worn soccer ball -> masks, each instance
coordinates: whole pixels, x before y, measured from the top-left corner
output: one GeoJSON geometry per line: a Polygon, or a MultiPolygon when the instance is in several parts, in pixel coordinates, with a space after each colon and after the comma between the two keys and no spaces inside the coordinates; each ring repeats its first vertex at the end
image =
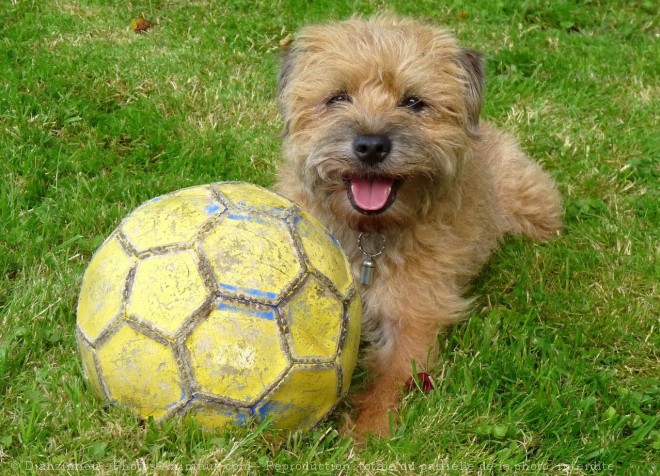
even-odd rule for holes
{"type": "Polygon", "coordinates": [[[190,414],[205,428],[216,429],[253,419],[261,420],[270,415],[275,426],[284,429],[307,429],[321,421],[347,392],[357,357],[362,305],[346,258],[337,242],[319,222],[290,201],[263,188],[246,183],[226,182],[185,189],[148,201],[130,214],[95,253],[83,278],[77,313],[77,336],[84,372],[95,393],[111,402],[130,407],[139,417],[160,420],[176,415],[190,414]]]}

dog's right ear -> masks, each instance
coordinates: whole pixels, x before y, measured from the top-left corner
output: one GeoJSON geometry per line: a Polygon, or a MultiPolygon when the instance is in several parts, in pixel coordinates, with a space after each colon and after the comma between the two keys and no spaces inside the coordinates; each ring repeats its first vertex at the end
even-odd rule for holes
{"type": "Polygon", "coordinates": [[[469,126],[472,131],[476,132],[478,128],[483,96],[483,90],[485,79],[484,56],[481,52],[470,49],[462,49],[459,56],[459,61],[466,75],[467,96],[466,100],[468,112],[469,126]]]}
{"type": "Polygon", "coordinates": [[[284,89],[287,85],[289,80],[292,68],[293,60],[293,52],[291,47],[287,45],[286,49],[284,49],[281,56],[280,65],[280,69],[278,79],[278,97],[280,97],[284,89]]]}

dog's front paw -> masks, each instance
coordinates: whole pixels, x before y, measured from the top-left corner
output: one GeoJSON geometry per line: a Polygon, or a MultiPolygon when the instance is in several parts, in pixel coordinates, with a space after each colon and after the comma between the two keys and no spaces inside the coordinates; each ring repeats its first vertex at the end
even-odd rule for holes
{"type": "Polygon", "coordinates": [[[357,411],[357,419],[352,419],[349,415],[345,415],[344,422],[341,433],[350,437],[359,444],[363,444],[366,440],[367,436],[372,435],[380,437],[390,437],[390,426],[396,413],[394,402],[384,398],[385,392],[371,391],[366,391],[359,394],[354,397],[353,402],[357,411]]]}
{"type": "Polygon", "coordinates": [[[389,417],[386,412],[384,416],[375,413],[371,414],[368,412],[362,412],[358,418],[354,420],[348,415],[344,415],[344,422],[339,431],[340,436],[352,439],[357,446],[364,446],[369,435],[380,437],[386,437],[390,435],[389,422],[389,417]]]}
{"type": "Polygon", "coordinates": [[[364,439],[369,435],[372,434],[379,437],[390,437],[390,411],[370,408],[371,409],[363,409],[360,413],[355,423],[353,430],[353,435],[359,435],[359,438],[364,439]]]}

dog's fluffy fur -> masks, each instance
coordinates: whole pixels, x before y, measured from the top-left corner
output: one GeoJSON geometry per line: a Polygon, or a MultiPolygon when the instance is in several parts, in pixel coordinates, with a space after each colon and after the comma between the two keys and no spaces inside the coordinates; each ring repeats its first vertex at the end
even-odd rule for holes
{"type": "Polygon", "coordinates": [[[367,20],[356,18],[341,22],[304,28],[289,46],[280,69],[279,100],[284,123],[284,158],[275,188],[313,213],[341,242],[358,276],[364,256],[358,248],[358,235],[361,231],[384,236],[387,246],[377,262],[373,284],[363,287],[364,315],[363,320],[364,338],[373,344],[366,360],[371,382],[354,399],[358,412],[355,434],[388,434],[388,410],[396,411],[404,382],[410,377],[412,360],[420,368],[433,359],[438,331],[457,321],[470,302],[462,296],[470,279],[480,270],[505,234],[523,234],[534,239],[547,239],[557,234],[561,226],[562,202],[551,177],[523,153],[514,139],[479,119],[484,78],[482,54],[461,47],[449,32],[414,21],[390,16],[378,16],[367,20]],[[390,191],[388,202],[383,204],[383,195],[390,191]]]}

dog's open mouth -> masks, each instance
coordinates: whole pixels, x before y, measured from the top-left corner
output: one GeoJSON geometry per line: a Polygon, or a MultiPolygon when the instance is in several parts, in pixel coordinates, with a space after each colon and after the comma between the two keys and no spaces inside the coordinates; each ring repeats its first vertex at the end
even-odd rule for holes
{"type": "Polygon", "coordinates": [[[368,215],[372,215],[381,213],[387,210],[395,201],[398,189],[402,182],[402,180],[386,176],[353,176],[345,178],[347,190],[348,198],[352,206],[361,213],[368,215]]]}

